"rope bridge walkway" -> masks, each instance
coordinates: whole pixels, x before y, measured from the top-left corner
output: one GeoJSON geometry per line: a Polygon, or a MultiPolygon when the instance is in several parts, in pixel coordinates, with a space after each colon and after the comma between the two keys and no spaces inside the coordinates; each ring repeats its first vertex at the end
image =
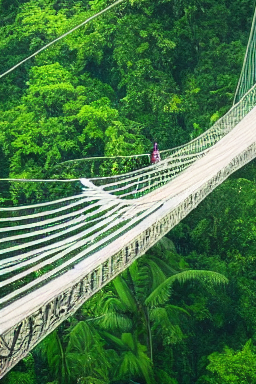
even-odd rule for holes
{"type": "MultiPolygon", "coordinates": [[[[121,175],[109,177],[69,180],[48,180],[46,202],[0,209],[0,240],[1,246],[0,269],[0,378],[31,350],[35,345],[79,308],[85,301],[126,268],[137,258],[141,256],[203,200],[212,190],[226,179],[230,174],[256,157],[256,87],[255,85],[235,106],[206,132],[189,143],[161,154],[163,160],[159,163],[121,175]],[[59,196],[66,196],[56,200],[54,197],[61,188],[66,194],[58,193],[59,196]]],[[[45,182],[11,181],[3,181],[14,191],[25,185],[33,190],[33,185],[41,186],[40,193],[45,191],[45,182]]]]}
{"type": "MultiPolygon", "coordinates": [[[[39,342],[79,308],[83,303],[143,254],[176,225],[212,191],[232,173],[256,157],[256,84],[255,70],[256,62],[256,9],[242,71],[235,95],[235,104],[230,111],[199,137],[182,146],[161,152],[161,162],[151,166],[146,166],[148,155],[138,155],[131,158],[133,172],[107,177],[87,177],[88,161],[70,161],[59,165],[53,171],[67,176],[67,180],[0,180],[1,196],[0,201],[0,379],[39,342]],[[11,194],[13,206],[9,208],[1,207],[1,202],[11,194]],[[76,179],[68,180],[70,174],[79,175],[76,179]],[[28,199],[30,204],[19,205],[28,199]],[[84,178],[79,178],[82,168],[84,178]]],[[[125,0],[118,0],[113,4],[50,43],[0,76],[4,76],[26,61],[76,29],[125,0]]],[[[109,164],[105,161],[102,168],[95,163],[88,174],[95,175],[107,174],[109,164]]],[[[121,168],[116,164],[116,172],[121,168]]]]}

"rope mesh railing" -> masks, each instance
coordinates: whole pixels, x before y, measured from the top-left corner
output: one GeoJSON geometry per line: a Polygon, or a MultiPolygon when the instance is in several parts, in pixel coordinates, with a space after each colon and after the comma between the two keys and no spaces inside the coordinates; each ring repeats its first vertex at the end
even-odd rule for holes
{"type": "MultiPolygon", "coordinates": [[[[171,149],[160,151],[162,160],[167,160],[168,166],[173,169],[166,171],[163,170],[163,164],[156,167],[157,172],[164,174],[169,172],[169,176],[165,180],[169,181],[179,173],[188,167],[235,127],[247,114],[255,106],[256,100],[256,88],[254,86],[243,96],[239,102],[235,105],[209,129],[198,137],[186,144],[171,149]],[[178,165],[179,160],[175,159],[180,159],[181,164],[178,165]]],[[[102,185],[105,183],[117,183],[130,177],[137,177],[137,184],[142,182],[139,178],[147,179],[148,175],[152,168],[149,164],[149,154],[141,154],[143,155],[109,157],[107,158],[101,157],[80,159],[67,161],[54,167],[51,177],[60,177],[75,178],[88,177],[91,181],[97,185],[102,185]],[[106,177],[105,174],[112,175],[106,177]]],[[[148,191],[153,190],[149,187],[148,191]]],[[[130,196],[134,193],[130,192],[130,196]]]]}
{"type": "Polygon", "coordinates": [[[182,146],[161,152],[162,161],[153,166],[149,166],[124,174],[114,176],[90,178],[89,180],[101,189],[119,197],[129,199],[141,197],[157,188],[164,185],[170,181],[201,157],[205,155],[209,149],[226,135],[251,111],[256,104],[256,85],[251,90],[247,92],[238,104],[234,105],[224,116],[215,123],[212,127],[197,138],[182,146]]]}
{"type": "Polygon", "coordinates": [[[51,169],[49,176],[52,178],[54,177],[59,178],[78,178],[85,177],[89,178],[96,177],[103,177],[106,175],[113,175],[124,174],[128,172],[135,171],[148,166],[150,163],[150,154],[142,154],[140,155],[123,156],[101,157],[92,157],[81,159],[70,160],[56,165],[51,169]]]}
{"type": "Polygon", "coordinates": [[[162,151],[161,158],[164,159],[170,157],[177,157],[183,155],[194,154],[199,153],[205,151],[210,148],[231,131],[249,112],[253,109],[256,104],[256,85],[254,85],[241,99],[238,103],[233,106],[228,112],[215,123],[212,127],[196,138],[188,143],[179,147],[174,148],[170,150],[162,151]]]}
{"type": "MultiPolygon", "coordinates": [[[[89,256],[115,239],[122,233],[134,227],[158,206],[149,207],[139,207],[138,203],[118,199],[110,194],[95,187],[89,188],[80,183],[80,193],[65,198],[42,203],[33,204],[9,208],[0,208],[0,244],[1,248],[0,267],[0,307],[6,306],[16,299],[47,283],[52,279],[62,274],[84,258],[89,256]]],[[[77,189],[77,182],[71,181],[67,189],[77,189]]],[[[51,196],[55,189],[51,186],[59,182],[47,183],[51,196]]],[[[23,182],[22,191],[27,186],[29,191],[30,183],[23,182]]],[[[46,186],[40,186],[39,191],[46,190],[46,186]]]]}

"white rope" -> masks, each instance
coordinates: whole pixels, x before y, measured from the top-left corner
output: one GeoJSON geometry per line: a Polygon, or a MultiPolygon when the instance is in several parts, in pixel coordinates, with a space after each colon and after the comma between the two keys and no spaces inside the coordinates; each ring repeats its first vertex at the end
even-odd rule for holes
{"type": "MultiPolygon", "coordinates": [[[[17,230],[24,230],[43,226],[52,224],[60,220],[59,216],[54,218],[41,221],[36,221],[36,222],[23,225],[14,226],[6,227],[1,228],[1,232],[7,232],[17,230]]],[[[92,209],[100,205],[101,207],[102,202],[97,202],[91,205],[85,207],[77,211],[75,211],[65,215],[62,215],[61,218],[62,221],[78,215],[83,214],[87,211],[92,209]]],[[[114,200],[113,199],[113,205],[114,204],[118,203],[114,200]]],[[[89,215],[88,213],[87,217],[90,217],[90,213],[89,215]]],[[[93,212],[91,214],[92,215],[95,213],[93,212]]],[[[103,203],[103,207],[104,209],[104,205],[103,203]]],[[[108,200],[111,201],[112,201],[112,200],[108,200]]]]}
{"type": "Polygon", "coordinates": [[[127,155],[109,156],[96,156],[77,159],[68,160],[57,164],[57,165],[54,166],[54,168],[60,166],[58,165],[62,165],[74,162],[90,161],[95,160],[104,159],[102,160],[109,159],[121,159],[136,158],[145,156],[146,157],[150,156],[150,154],[149,153],[146,153],[142,154],[127,155]]]}
{"type": "MultiPolygon", "coordinates": [[[[15,221],[13,222],[27,220],[29,219],[38,218],[51,215],[58,213],[60,213],[78,205],[80,205],[87,202],[89,202],[92,200],[89,198],[83,198],[85,199],[81,199],[69,205],[67,205],[60,207],[56,209],[45,211],[34,214],[27,215],[21,216],[17,216],[13,217],[5,218],[0,219],[0,222],[10,222],[15,221]]],[[[58,218],[61,219],[61,216],[58,218]]]]}
{"type": "MultiPolygon", "coordinates": [[[[131,220],[126,224],[101,240],[100,239],[97,243],[90,246],[86,249],[77,254],[76,256],[65,262],[51,271],[46,273],[38,278],[37,278],[26,285],[20,288],[0,299],[0,304],[10,300],[16,296],[26,291],[36,285],[48,279],[53,275],[54,275],[75,262],[105,243],[109,242],[112,239],[129,228],[133,226],[162,205],[162,202],[153,204],[151,208],[147,210],[138,217],[136,217],[131,220]]],[[[58,258],[63,258],[66,254],[76,250],[88,243],[88,239],[84,240],[81,240],[77,242],[72,246],[58,254],[58,258]]],[[[117,219],[116,225],[120,224],[124,221],[121,219],[117,219]]],[[[115,226],[113,224],[111,227],[115,226]]]]}
{"type": "Polygon", "coordinates": [[[241,72],[237,86],[233,102],[234,105],[237,101],[237,97],[239,96],[239,90],[241,93],[241,89],[243,85],[244,90],[245,89],[247,88],[247,83],[246,85],[242,84],[242,81],[244,77],[245,68],[249,58],[248,57],[249,52],[252,41],[253,35],[255,33],[256,17],[256,7],[255,9],[252,24],[250,32],[249,38],[243,63],[241,72]]]}
{"type": "MultiPolygon", "coordinates": [[[[66,247],[73,243],[73,238],[72,241],[70,237],[66,239],[61,241],[41,248],[37,250],[33,250],[25,253],[22,253],[22,255],[14,256],[0,261],[0,265],[1,267],[0,269],[8,267],[14,265],[18,267],[19,269],[22,262],[22,260],[26,260],[29,256],[29,262],[32,264],[39,260],[48,256],[48,252],[50,249],[53,254],[55,250],[51,248],[56,248],[61,247],[64,245],[66,247]],[[36,255],[35,254],[40,256],[36,257],[32,257],[36,255]]],[[[120,210],[120,205],[116,206],[111,205],[107,208],[109,208],[108,215],[104,216],[107,217],[115,213],[119,208],[120,210]]],[[[100,220],[102,220],[102,218],[98,219],[95,219],[90,222],[90,224],[100,220]]]]}
{"type": "MultiPolygon", "coordinates": [[[[8,248],[5,249],[1,251],[2,254],[11,252],[25,248],[28,248],[34,246],[38,244],[43,244],[41,243],[47,242],[57,237],[57,238],[62,236],[73,231],[82,227],[87,226],[93,222],[101,220],[101,223],[105,216],[99,217],[90,221],[86,221],[85,217],[83,222],[73,226],[73,227],[69,228],[55,234],[49,236],[43,237],[37,240],[27,242],[27,243],[8,248]]],[[[89,216],[95,216],[95,215],[94,211],[93,213],[89,214],[89,216]]],[[[19,235],[16,236],[17,240],[19,240],[19,235]]],[[[67,240],[73,241],[72,237],[67,240]]],[[[121,206],[119,205],[118,204],[117,209],[121,206]]],[[[114,209],[111,211],[113,212],[116,210],[114,209]]],[[[76,236],[74,236],[74,239],[76,239],[76,236]]],[[[106,215],[106,216],[110,216],[108,215],[110,214],[106,215]]],[[[60,243],[55,243],[58,244],[60,243]]]]}
{"type": "Polygon", "coordinates": [[[72,33],[79,28],[88,23],[94,19],[99,16],[116,6],[124,0],[119,0],[107,7],[103,10],[94,15],[87,19],[86,20],[70,30],[57,38],[46,45],[31,55],[14,66],[2,74],[1,73],[0,78],[3,77],[21,65],[35,56],[49,47],[58,41],[62,39],[72,33]]]}
{"type": "MultiPolygon", "coordinates": [[[[128,175],[132,175],[132,177],[127,178],[123,179],[122,176],[119,179],[119,176],[116,177],[114,176],[109,177],[104,181],[114,179],[114,181],[110,183],[102,185],[101,187],[104,191],[109,187],[108,192],[112,191],[115,192],[124,189],[126,189],[133,185],[139,183],[137,182],[142,182],[155,174],[154,178],[158,177],[163,172],[175,172],[176,169],[186,164],[190,164],[195,161],[200,157],[204,155],[205,151],[194,155],[183,156],[184,161],[177,161],[176,159],[168,158],[160,162],[154,167],[148,167],[148,172],[142,172],[138,175],[133,176],[133,173],[125,174],[128,175]],[[115,186],[125,184],[125,187],[115,189],[115,186]],[[135,181],[134,183],[128,184],[128,182],[132,182],[135,181]],[[185,162],[186,157],[189,159],[185,162]],[[118,179],[118,181],[115,180],[118,179]]],[[[89,179],[95,181],[100,179],[89,179]]]]}
{"type": "MultiPolygon", "coordinates": [[[[22,221],[24,220],[37,218],[41,217],[48,216],[65,211],[71,208],[75,207],[84,203],[90,203],[93,201],[102,199],[106,200],[108,199],[112,200],[116,198],[116,197],[111,195],[105,191],[92,190],[88,190],[87,192],[82,195],[80,195],[80,199],[77,201],[71,204],[59,207],[59,208],[46,211],[39,212],[39,213],[21,216],[18,216],[6,218],[0,218],[0,222],[22,221]],[[86,193],[87,197],[83,199],[83,197],[86,193]]],[[[38,208],[42,207],[39,204],[38,208]]],[[[59,218],[62,219],[61,215],[59,218]]]]}
{"type": "MultiPolygon", "coordinates": [[[[95,230],[99,230],[100,228],[104,228],[104,230],[109,227],[105,227],[105,225],[115,221],[117,217],[121,214],[122,210],[116,213],[113,209],[111,217],[107,217],[105,220],[97,219],[98,223],[83,231],[62,241],[55,243],[56,247],[62,246],[67,244],[68,245],[76,243],[81,239],[85,239],[86,243],[90,243],[95,236],[94,234],[88,237],[84,238],[89,234],[95,232],[95,230]]],[[[10,282],[13,282],[22,278],[37,270],[41,269],[45,266],[51,264],[56,261],[60,258],[59,253],[57,255],[45,261],[40,263],[33,267],[25,271],[20,274],[15,275],[10,282]]],[[[45,257],[42,253],[41,255],[30,259],[26,261],[16,265],[2,269],[1,272],[2,275],[19,269],[25,266],[33,264],[37,261],[41,260],[45,257]]],[[[2,283],[0,281],[0,287],[4,286],[9,284],[9,278],[2,283]]],[[[56,235],[44,238],[42,242],[48,241],[56,237],[56,235]]],[[[64,234],[72,231],[69,230],[61,232],[64,234]]],[[[85,226],[80,224],[78,227],[85,226]]],[[[13,247],[10,251],[14,251],[13,247]]],[[[34,243],[30,246],[35,245],[34,243]]],[[[34,250],[34,254],[36,253],[34,250]]]]}
{"type": "Polygon", "coordinates": [[[66,202],[70,200],[79,199],[81,198],[81,194],[77,195],[57,200],[49,201],[50,202],[41,203],[30,205],[20,206],[16,206],[8,208],[4,208],[0,207],[0,212],[3,211],[18,211],[35,208],[36,209],[41,208],[45,206],[54,205],[61,203],[66,202]]]}
{"type": "Polygon", "coordinates": [[[45,179],[26,179],[4,178],[0,178],[0,181],[6,181],[23,182],[47,182],[49,183],[54,182],[67,183],[81,180],[79,179],[45,179]]]}
{"type": "MultiPolygon", "coordinates": [[[[82,221],[84,222],[84,218],[85,217],[81,216],[74,219],[70,220],[58,225],[54,225],[47,228],[41,230],[37,230],[33,232],[32,231],[28,231],[28,233],[16,235],[11,236],[0,239],[0,243],[3,243],[11,241],[16,241],[21,239],[28,238],[48,233],[56,231],[60,229],[69,227],[79,223],[82,221]]],[[[1,262],[0,260],[0,264],[1,266],[1,262]]]]}

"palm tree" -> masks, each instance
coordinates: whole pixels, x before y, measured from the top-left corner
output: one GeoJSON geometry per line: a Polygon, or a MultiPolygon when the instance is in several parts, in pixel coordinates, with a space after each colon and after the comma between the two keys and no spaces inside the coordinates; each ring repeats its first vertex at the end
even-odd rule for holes
{"type": "MultiPolygon", "coordinates": [[[[113,280],[112,286],[105,295],[102,295],[98,303],[98,311],[97,313],[100,317],[97,322],[99,329],[104,330],[104,336],[109,339],[112,333],[112,343],[114,340],[119,349],[119,355],[124,356],[124,347],[122,343],[122,335],[129,335],[144,348],[146,347],[144,351],[153,364],[153,335],[162,338],[165,344],[172,344],[180,340],[184,337],[180,325],[180,316],[189,316],[189,314],[185,309],[171,304],[170,301],[172,285],[176,282],[183,283],[193,280],[204,282],[211,286],[218,284],[225,284],[228,280],[221,274],[209,271],[195,270],[185,270],[179,273],[172,265],[171,260],[176,257],[172,253],[164,260],[154,256],[147,255],[132,264],[130,268],[113,280]]],[[[131,354],[132,349],[126,354],[125,367],[133,366],[135,354],[131,354]],[[129,357],[131,358],[131,366],[126,362],[129,357]]],[[[139,370],[132,369],[138,374],[139,370]]],[[[143,376],[147,383],[146,377],[144,373],[143,376]]]]}
{"type": "Polygon", "coordinates": [[[108,384],[109,380],[108,376],[110,365],[107,351],[104,348],[104,342],[98,333],[90,323],[85,321],[80,321],[71,331],[68,336],[68,342],[66,350],[66,359],[71,378],[87,383],[94,381],[98,382],[100,384],[108,384]]]}
{"type": "Polygon", "coordinates": [[[121,337],[119,338],[107,332],[104,332],[105,337],[109,339],[112,344],[120,351],[119,359],[118,359],[114,375],[114,379],[120,380],[130,380],[135,379],[144,378],[147,384],[151,384],[155,383],[154,378],[151,360],[147,355],[147,350],[146,346],[141,344],[138,340],[136,332],[132,334],[133,333],[122,333],[121,337]]]}
{"type": "Polygon", "coordinates": [[[108,352],[104,348],[104,342],[94,327],[85,321],[80,321],[72,328],[70,332],[67,329],[67,336],[62,335],[62,337],[59,336],[57,330],[54,331],[38,346],[42,356],[46,358],[53,378],[60,384],[76,383],[77,382],[82,383],[109,384],[108,373],[110,366],[108,352]],[[65,338],[67,342],[63,342],[65,338]]]}
{"type": "MultiPolygon", "coordinates": [[[[136,380],[141,379],[148,384],[154,384],[153,369],[153,338],[163,340],[162,344],[172,344],[184,338],[180,325],[180,316],[190,316],[186,309],[170,304],[171,290],[174,283],[184,283],[188,281],[195,280],[206,282],[210,286],[227,283],[227,279],[222,275],[211,271],[189,270],[177,271],[182,263],[176,263],[177,255],[166,251],[163,259],[159,257],[148,255],[134,262],[123,274],[116,277],[108,287],[95,295],[84,305],[80,313],[88,319],[79,321],[66,337],[66,348],[64,348],[56,331],[49,336],[47,354],[50,368],[60,384],[74,381],[84,384],[90,383],[101,384],[106,384],[110,382],[109,376],[114,380],[136,380]]],[[[166,372],[161,371],[162,375],[168,376],[166,372]]],[[[167,382],[173,382],[170,377],[167,382]]]]}
{"type": "Polygon", "coordinates": [[[70,381],[70,372],[67,363],[66,359],[66,355],[61,338],[60,338],[57,330],[55,330],[42,341],[38,346],[36,351],[38,352],[47,360],[50,371],[55,380],[60,384],[68,384],[70,381]]]}

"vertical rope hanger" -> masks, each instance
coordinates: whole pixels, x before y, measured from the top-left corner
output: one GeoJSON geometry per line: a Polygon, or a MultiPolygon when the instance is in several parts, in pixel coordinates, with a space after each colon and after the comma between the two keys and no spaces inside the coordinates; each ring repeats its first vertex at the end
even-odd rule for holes
{"type": "Polygon", "coordinates": [[[256,80],[256,6],[255,9],[252,24],[249,38],[244,59],[242,69],[236,90],[233,102],[233,105],[237,103],[250,88],[255,84],[256,80]]]}
{"type": "Polygon", "coordinates": [[[58,41],[62,39],[76,30],[94,19],[99,16],[116,6],[120,3],[124,1],[125,0],[119,0],[104,9],[96,14],[90,17],[83,22],[73,28],[67,32],[52,41],[25,59],[21,61],[5,72],[1,74],[0,73],[0,78],[4,77],[6,75],[11,72],[18,67],[41,52],[49,47],[58,41]]]}

